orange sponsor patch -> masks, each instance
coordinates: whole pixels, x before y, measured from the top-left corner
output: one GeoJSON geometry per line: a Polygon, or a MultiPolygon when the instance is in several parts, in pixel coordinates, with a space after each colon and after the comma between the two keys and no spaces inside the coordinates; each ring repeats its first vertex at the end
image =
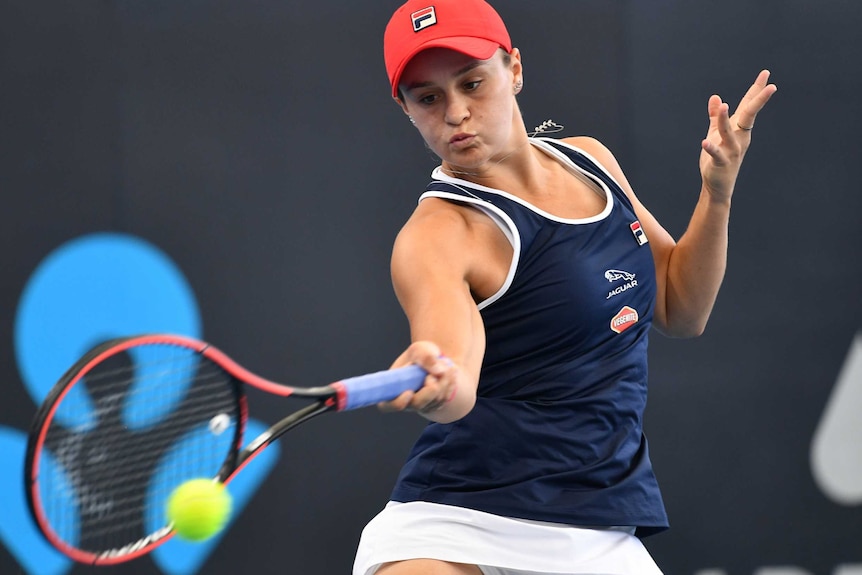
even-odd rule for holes
{"type": "Polygon", "coordinates": [[[639,321],[638,311],[628,306],[624,306],[613,318],[610,323],[610,329],[617,333],[621,333],[639,321]]]}

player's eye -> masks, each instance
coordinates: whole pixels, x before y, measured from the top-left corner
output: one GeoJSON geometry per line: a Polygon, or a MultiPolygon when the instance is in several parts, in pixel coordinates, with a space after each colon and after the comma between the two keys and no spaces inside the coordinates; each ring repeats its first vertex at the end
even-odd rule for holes
{"type": "Polygon", "coordinates": [[[429,94],[425,95],[420,95],[417,99],[419,103],[424,105],[428,105],[432,104],[437,101],[438,98],[436,94],[429,94]]]}

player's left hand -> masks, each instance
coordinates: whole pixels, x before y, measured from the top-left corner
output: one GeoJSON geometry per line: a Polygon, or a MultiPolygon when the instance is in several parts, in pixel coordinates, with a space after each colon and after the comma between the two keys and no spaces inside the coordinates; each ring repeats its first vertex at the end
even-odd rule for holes
{"type": "Polygon", "coordinates": [[[700,165],[704,188],[714,201],[730,201],[743,158],[751,142],[752,133],[757,115],[777,90],[777,86],[768,83],[770,72],[763,69],[741,100],[733,115],[729,115],[729,105],[717,95],[711,96],[708,102],[708,110],[710,121],[707,137],[702,141],[700,165]]]}

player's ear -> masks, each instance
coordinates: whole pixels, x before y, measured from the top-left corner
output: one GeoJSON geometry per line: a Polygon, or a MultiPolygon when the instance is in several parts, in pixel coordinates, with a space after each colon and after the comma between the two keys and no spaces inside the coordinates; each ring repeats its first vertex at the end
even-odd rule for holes
{"type": "Polygon", "coordinates": [[[409,116],[409,112],[408,111],[405,103],[404,102],[404,98],[399,88],[398,97],[393,97],[393,101],[400,107],[401,107],[405,114],[409,116]]]}
{"type": "Polygon", "coordinates": [[[403,99],[399,90],[399,97],[392,98],[401,108],[404,113],[408,118],[411,124],[415,126],[415,122],[406,105],[403,100],[403,99]]]}
{"type": "Polygon", "coordinates": [[[508,53],[509,65],[511,71],[513,75],[514,85],[523,85],[523,66],[521,58],[521,54],[518,48],[512,48],[512,50],[508,53]]]}

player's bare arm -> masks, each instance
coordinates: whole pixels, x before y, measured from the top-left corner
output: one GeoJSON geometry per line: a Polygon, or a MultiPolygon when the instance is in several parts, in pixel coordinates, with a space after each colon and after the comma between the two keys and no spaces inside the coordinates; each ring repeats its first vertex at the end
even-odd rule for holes
{"type": "Polygon", "coordinates": [[[703,141],[700,165],[703,182],[699,198],[686,231],[677,243],[639,200],[611,152],[599,142],[591,138],[572,138],[568,141],[592,154],[617,181],[631,200],[637,215],[649,239],[656,267],[657,291],[654,324],[659,331],[671,337],[691,337],[700,335],[704,330],[714,305],[726,268],[730,202],[743,158],[751,140],[751,129],[756,116],[777,88],[768,82],[769,72],[763,70],[743,98],[733,116],[729,116],[729,107],[716,94],[709,99],[708,108],[710,125],[707,136],[703,141]]]}
{"type": "Polygon", "coordinates": [[[465,416],[473,408],[485,343],[484,327],[474,298],[476,287],[481,291],[491,289],[487,273],[481,273],[482,252],[487,244],[483,237],[489,232],[478,218],[488,219],[469,207],[456,205],[444,200],[430,198],[423,201],[399,234],[394,246],[391,267],[395,292],[409,320],[412,343],[392,366],[397,367],[410,363],[417,364],[429,371],[425,386],[417,392],[408,392],[381,407],[385,410],[413,409],[432,421],[450,422],[465,416]]]}

